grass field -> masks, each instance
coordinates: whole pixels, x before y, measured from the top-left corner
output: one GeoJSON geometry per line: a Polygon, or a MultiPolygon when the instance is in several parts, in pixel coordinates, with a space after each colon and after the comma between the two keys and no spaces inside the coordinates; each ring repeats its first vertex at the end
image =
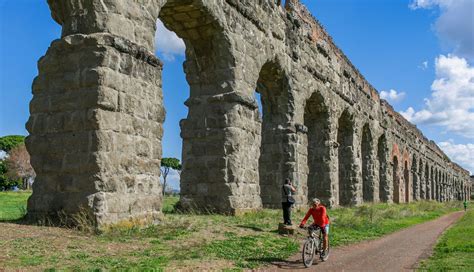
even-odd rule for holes
{"type": "MultiPolygon", "coordinates": [[[[7,269],[30,270],[93,270],[97,269],[114,270],[176,270],[180,269],[189,270],[207,269],[212,270],[237,270],[258,268],[266,265],[273,261],[284,260],[298,251],[300,241],[304,240],[304,231],[294,236],[286,237],[277,234],[277,227],[281,219],[281,210],[263,210],[234,217],[217,215],[181,214],[174,212],[173,206],[179,198],[167,197],[164,202],[165,219],[160,225],[141,228],[132,224],[119,224],[98,235],[85,233],[73,230],[2,223],[0,227],[6,232],[0,232],[0,261],[7,269]]],[[[400,205],[377,204],[352,208],[333,209],[329,211],[332,220],[331,235],[331,243],[335,246],[379,237],[385,234],[419,223],[427,221],[454,210],[459,210],[462,205],[458,202],[449,203],[419,202],[410,204],[400,205]]],[[[0,193],[0,221],[15,219],[15,213],[5,211],[17,211],[17,218],[21,217],[28,194],[0,193]]],[[[304,217],[305,210],[293,213],[293,219],[296,223],[304,217]]]]}
{"type": "Polygon", "coordinates": [[[437,271],[474,271],[474,210],[471,209],[452,227],[445,232],[436,245],[433,256],[428,260],[422,263],[420,270],[437,271]]]}
{"type": "Polygon", "coordinates": [[[15,220],[24,216],[26,212],[26,202],[31,193],[32,192],[0,192],[0,221],[15,220]]]}

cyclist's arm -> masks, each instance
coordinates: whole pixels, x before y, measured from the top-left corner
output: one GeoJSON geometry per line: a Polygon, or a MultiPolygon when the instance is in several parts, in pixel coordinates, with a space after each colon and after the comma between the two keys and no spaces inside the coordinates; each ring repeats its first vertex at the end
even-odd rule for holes
{"type": "Polygon", "coordinates": [[[322,210],[321,214],[322,212],[322,218],[326,218],[327,216],[326,208],[325,208],[323,205],[322,210]]]}
{"type": "Polygon", "coordinates": [[[304,226],[306,224],[307,220],[311,214],[311,209],[309,209],[305,216],[303,220],[301,221],[300,226],[304,226]]]}

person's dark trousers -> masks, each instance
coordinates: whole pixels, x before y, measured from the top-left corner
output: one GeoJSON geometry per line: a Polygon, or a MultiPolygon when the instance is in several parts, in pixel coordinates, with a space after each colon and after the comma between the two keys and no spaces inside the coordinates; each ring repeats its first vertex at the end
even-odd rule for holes
{"type": "Polygon", "coordinates": [[[291,218],[291,208],[292,204],[287,202],[282,202],[283,215],[284,223],[284,224],[288,225],[292,225],[291,218]]]}

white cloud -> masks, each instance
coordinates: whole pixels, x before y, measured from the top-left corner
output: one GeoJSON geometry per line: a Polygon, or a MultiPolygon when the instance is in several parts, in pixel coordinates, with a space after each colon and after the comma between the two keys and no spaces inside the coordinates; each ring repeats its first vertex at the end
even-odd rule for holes
{"type": "Polygon", "coordinates": [[[453,46],[456,55],[468,58],[474,60],[474,0],[415,0],[410,4],[410,8],[415,9],[430,9],[437,8],[440,10],[440,14],[435,23],[434,28],[438,36],[443,44],[453,46]]]}
{"type": "Polygon", "coordinates": [[[5,151],[1,150],[0,151],[0,160],[3,160],[6,156],[7,155],[5,151]]]}
{"type": "Polygon", "coordinates": [[[424,109],[417,111],[410,107],[406,111],[401,113],[406,119],[416,124],[432,124],[444,127],[446,131],[455,133],[468,138],[474,138],[474,67],[471,67],[464,58],[461,58],[451,55],[446,56],[442,55],[437,58],[435,63],[436,71],[436,78],[431,86],[432,92],[431,98],[425,100],[425,105],[424,109]]]}
{"type": "Polygon", "coordinates": [[[452,140],[445,142],[441,142],[437,145],[453,160],[472,173],[473,175],[474,171],[474,144],[470,143],[466,144],[455,144],[452,140]]]}
{"type": "Polygon", "coordinates": [[[380,96],[381,98],[386,100],[390,102],[394,102],[394,103],[402,101],[405,97],[406,94],[403,92],[398,93],[396,90],[390,89],[392,90],[386,91],[381,91],[380,96]]]}
{"type": "Polygon", "coordinates": [[[168,30],[159,19],[157,22],[157,28],[156,32],[155,37],[157,52],[162,54],[165,59],[169,61],[174,61],[176,56],[184,56],[185,52],[185,45],[183,40],[178,37],[175,33],[168,30]]]}
{"type": "Polygon", "coordinates": [[[420,69],[425,70],[428,68],[428,61],[426,61],[422,62],[422,63],[419,67],[420,69]]]}

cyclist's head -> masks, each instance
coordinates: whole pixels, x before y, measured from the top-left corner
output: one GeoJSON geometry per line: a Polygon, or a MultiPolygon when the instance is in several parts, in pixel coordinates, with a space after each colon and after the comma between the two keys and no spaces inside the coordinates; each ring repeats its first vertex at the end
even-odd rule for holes
{"type": "Polygon", "coordinates": [[[318,205],[320,204],[320,200],[317,198],[313,198],[312,200],[312,204],[317,206],[318,205]]]}

